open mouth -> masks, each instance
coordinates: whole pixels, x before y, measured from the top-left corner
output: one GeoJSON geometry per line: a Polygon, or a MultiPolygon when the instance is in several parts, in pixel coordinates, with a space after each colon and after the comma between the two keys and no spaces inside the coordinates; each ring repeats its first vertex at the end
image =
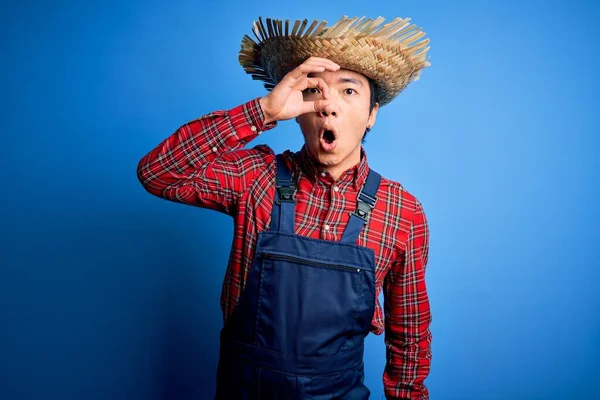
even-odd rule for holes
{"type": "Polygon", "coordinates": [[[322,132],[320,140],[321,145],[322,149],[328,152],[330,152],[334,150],[336,146],[336,133],[334,129],[333,128],[325,127],[325,128],[322,132]]]}
{"type": "Polygon", "coordinates": [[[328,129],[324,131],[323,135],[323,139],[327,144],[331,144],[336,140],[335,133],[331,130],[328,129]]]}

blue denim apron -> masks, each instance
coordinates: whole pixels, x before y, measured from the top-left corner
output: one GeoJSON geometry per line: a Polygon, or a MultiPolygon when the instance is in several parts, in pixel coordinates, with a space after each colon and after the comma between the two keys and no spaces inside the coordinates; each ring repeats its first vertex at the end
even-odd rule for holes
{"type": "Polygon", "coordinates": [[[281,156],[277,156],[277,188],[273,207],[270,230],[259,233],[255,254],[245,289],[238,305],[221,332],[221,347],[217,381],[217,400],[258,399],[328,399],[361,400],[369,398],[370,392],[364,384],[364,338],[369,333],[375,305],[375,277],[374,250],[356,245],[357,239],[376,201],[376,194],[382,177],[372,169],[357,199],[357,210],[353,212],[340,242],[322,240],[299,236],[294,233],[295,212],[294,187],[289,171],[281,156]]]}

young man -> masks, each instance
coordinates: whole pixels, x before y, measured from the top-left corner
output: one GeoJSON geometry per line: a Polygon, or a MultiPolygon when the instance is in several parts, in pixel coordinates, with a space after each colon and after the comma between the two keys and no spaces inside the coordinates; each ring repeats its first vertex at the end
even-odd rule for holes
{"type": "Polygon", "coordinates": [[[293,27],[276,20],[258,21],[254,26],[257,42],[245,36],[239,62],[255,79],[263,80],[270,93],[227,111],[217,111],[186,123],[139,161],[138,177],[148,192],[165,199],[224,212],[235,218],[234,238],[221,298],[224,321],[217,381],[217,399],[369,399],[370,392],[364,384],[364,337],[370,332],[385,335],[387,358],[383,381],[387,399],[429,399],[424,380],[429,374],[431,354],[430,311],[425,282],[429,234],[423,207],[417,199],[396,182],[383,178],[369,167],[361,141],[374,124],[379,108],[397,96],[429,64],[425,58],[428,40],[418,41],[424,33],[401,18],[381,26],[382,19],[372,20],[343,18],[331,27],[297,21],[293,27]],[[245,149],[246,144],[282,120],[296,119],[306,142],[300,151],[277,155],[266,145],[245,149]],[[385,311],[376,298],[383,289],[385,311]]]}

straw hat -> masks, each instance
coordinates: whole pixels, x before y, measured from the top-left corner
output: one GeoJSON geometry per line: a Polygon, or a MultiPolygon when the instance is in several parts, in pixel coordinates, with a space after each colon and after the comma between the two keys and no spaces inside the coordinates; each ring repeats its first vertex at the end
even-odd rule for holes
{"type": "Polygon", "coordinates": [[[267,18],[264,25],[261,17],[254,22],[253,31],[256,41],[246,35],[242,40],[239,61],[244,69],[253,79],[263,81],[266,89],[270,90],[289,72],[311,56],[328,58],[344,68],[363,74],[375,82],[380,106],[387,104],[397,96],[411,82],[418,79],[422,69],[430,65],[426,58],[426,54],[429,49],[429,39],[422,39],[426,34],[413,24],[409,24],[410,18],[397,18],[382,26],[384,19],[349,18],[345,16],[331,27],[326,27],[327,22],[314,20],[307,29],[308,20],[296,20],[292,27],[289,20],[284,21],[267,18]]]}

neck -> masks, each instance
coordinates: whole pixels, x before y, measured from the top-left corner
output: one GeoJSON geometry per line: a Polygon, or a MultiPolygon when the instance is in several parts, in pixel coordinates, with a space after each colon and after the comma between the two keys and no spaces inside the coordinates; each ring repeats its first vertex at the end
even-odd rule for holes
{"type": "Polygon", "coordinates": [[[361,146],[360,146],[339,163],[334,165],[329,165],[319,164],[316,159],[312,157],[310,153],[307,150],[306,154],[310,159],[313,164],[317,169],[327,171],[335,182],[348,170],[355,166],[361,162],[362,155],[361,146]]]}
{"type": "Polygon", "coordinates": [[[334,166],[327,166],[323,168],[325,170],[329,173],[333,180],[336,181],[342,176],[342,174],[360,162],[360,155],[356,161],[357,162],[352,162],[348,159],[347,159],[343,161],[348,161],[348,164],[344,163],[334,166]]]}

